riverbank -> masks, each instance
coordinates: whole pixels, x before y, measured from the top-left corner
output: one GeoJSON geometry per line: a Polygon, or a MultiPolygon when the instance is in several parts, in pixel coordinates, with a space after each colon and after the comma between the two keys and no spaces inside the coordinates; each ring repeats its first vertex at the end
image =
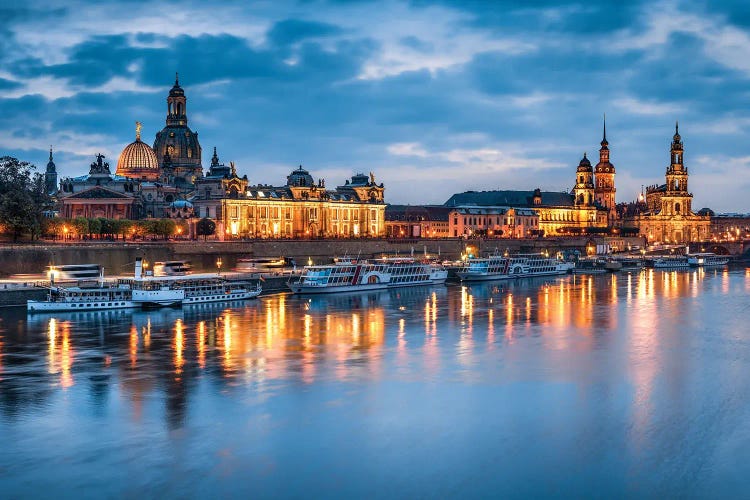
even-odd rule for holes
{"type": "Polygon", "coordinates": [[[104,266],[107,274],[119,274],[130,272],[135,258],[140,257],[152,262],[171,260],[190,260],[197,270],[214,270],[217,262],[221,258],[223,269],[233,269],[238,258],[262,258],[283,256],[295,259],[299,265],[330,262],[333,257],[346,255],[370,258],[384,254],[424,254],[439,255],[444,259],[456,260],[464,253],[480,254],[494,251],[525,252],[576,250],[585,253],[588,245],[644,246],[643,238],[582,238],[501,239],[353,239],[218,241],[167,241],[42,243],[0,246],[0,278],[15,274],[31,274],[43,272],[46,266],[82,263],[97,263],[104,266]]]}

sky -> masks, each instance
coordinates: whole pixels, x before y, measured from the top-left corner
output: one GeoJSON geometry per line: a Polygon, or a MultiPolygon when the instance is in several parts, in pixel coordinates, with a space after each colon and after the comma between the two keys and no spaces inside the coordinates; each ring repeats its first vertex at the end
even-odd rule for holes
{"type": "Polygon", "coordinates": [[[135,121],[143,122],[143,139],[150,144],[165,123],[166,97],[177,71],[186,94],[189,126],[199,133],[205,170],[215,145],[223,162],[233,161],[252,183],[283,185],[289,172],[300,164],[331,188],[357,172],[372,173],[385,184],[387,203],[444,203],[453,193],[468,190],[515,189],[571,190],[582,153],[597,159],[605,113],[612,161],[616,168],[617,202],[635,200],[643,185],[663,183],[675,121],[679,120],[695,209],[708,206],[718,212],[750,212],[750,143],[750,13],[742,0],[717,2],[639,1],[626,2],[562,1],[335,1],[177,2],[169,1],[67,2],[2,0],[0,10],[0,155],[10,154],[44,168],[51,144],[60,177],[84,174],[98,151],[106,155],[114,170],[120,151],[135,138],[135,121]]]}

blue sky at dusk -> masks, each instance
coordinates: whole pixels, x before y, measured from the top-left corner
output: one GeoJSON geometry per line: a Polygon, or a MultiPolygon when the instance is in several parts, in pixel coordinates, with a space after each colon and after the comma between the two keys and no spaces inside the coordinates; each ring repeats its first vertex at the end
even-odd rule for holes
{"type": "Polygon", "coordinates": [[[472,189],[521,189],[570,190],[583,151],[595,160],[601,138],[603,113],[607,114],[607,134],[617,175],[618,202],[633,200],[643,185],[663,182],[675,120],[679,119],[695,209],[707,206],[719,212],[750,211],[750,143],[750,14],[744,2],[550,2],[420,1],[178,2],[54,3],[6,0],[0,6],[0,151],[45,166],[50,144],[61,176],[85,174],[95,153],[104,152],[114,169],[120,150],[134,139],[134,121],[143,122],[143,140],[153,144],[154,134],[164,126],[167,94],[177,70],[187,95],[189,126],[199,132],[205,169],[215,145],[223,162],[233,161],[252,183],[282,184],[290,170],[300,163],[332,187],[357,172],[373,172],[385,185],[388,203],[442,203],[454,192],[472,189]]]}

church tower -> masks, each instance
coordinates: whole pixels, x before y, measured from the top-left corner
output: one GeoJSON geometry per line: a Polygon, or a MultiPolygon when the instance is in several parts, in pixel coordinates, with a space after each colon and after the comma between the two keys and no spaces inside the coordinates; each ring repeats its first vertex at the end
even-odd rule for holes
{"type": "Polygon", "coordinates": [[[49,156],[49,160],[47,164],[46,169],[44,176],[45,182],[45,189],[47,194],[51,196],[56,196],[58,189],[58,178],[56,170],[56,166],[53,160],[53,154],[52,149],[50,146],[49,156]]]}
{"type": "Polygon", "coordinates": [[[576,183],[573,190],[575,206],[584,207],[591,207],[594,203],[594,181],[593,170],[590,162],[587,157],[585,152],[577,168],[576,179],[576,183]]]}
{"type": "Polygon", "coordinates": [[[606,118],[603,127],[603,138],[600,144],[599,157],[599,162],[595,168],[595,195],[597,203],[601,206],[608,209],[608,225],[613,226],[616,218],[616,199],[615,176],[615,167],[610,161],[610,153],[606,136],[606,118]]]}
{"type": "Polygon", "coordinates": [[[678,127],[678,123],[676,123],[673,139],[670,150],[670,165],[667,169],[666,174],[666,188],[661,199],[661,214],[671,216],[686,216],[692,214],[691,209],[692,195],[688,191],[688,171],[684,164],[684,160],[683,155],[684,151],[678,127]]]}
{"type": "Polygon", "coordinates": [[[186,97],[176,74],[175,82],[167,97],[167,108],[166,125],[161,131],[157,133],[153,148],[156,154],[160,170],[160,177],[164,179],[171,179],[175,186],[182,192],[188,192],[192,190],[196,179],[203,176],[201,161],[201,149],[198,139],[198,133],[189,129],[186,108],[186,97]]]}

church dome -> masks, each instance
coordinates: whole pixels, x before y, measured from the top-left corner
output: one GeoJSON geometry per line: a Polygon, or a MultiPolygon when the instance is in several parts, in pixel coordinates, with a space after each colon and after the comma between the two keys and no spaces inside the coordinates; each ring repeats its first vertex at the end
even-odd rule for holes
{"type": "Polygon", "coordinates": [[[310,187],[314,185],[314,180],[307,170],[306,170],[300,165],[295,171],[294,169],[288,177],[287,175],[287,186],[304,187],[310,187]]]}
{"type": "Polygon", "coordinates": [[[158,179],[160,172],[157,158],[154,150],[140,139],[140,123],[137,123],[136,132],[136,140],[125,147],[119,157],[116,170],[116,174],[122,176],[153,181],[158,179]]]}
{"type": "Polygon", "coordinates": [[[579,163],[579,165],[577,169],[578,172],[588,172],[592,171],[592,167],[590,161],[587,157],[587,155],[585,152],[583,157],[579,163]]]}

